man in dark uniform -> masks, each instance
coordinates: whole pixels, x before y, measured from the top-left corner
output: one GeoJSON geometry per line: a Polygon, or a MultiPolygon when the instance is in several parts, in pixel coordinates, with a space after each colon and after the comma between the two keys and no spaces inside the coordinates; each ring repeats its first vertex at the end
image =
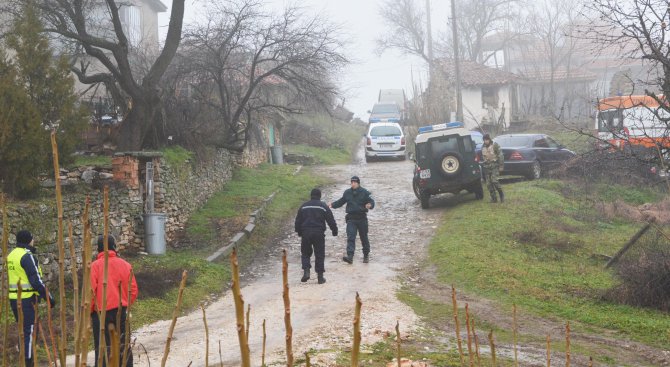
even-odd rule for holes
{"type": "MultiPolygon", "coordinates": [[[[35,323],[38,301],[47,299],[47,291],[42,278],[42,271],[36,257],[37,250],[33,246],[34,242],[32,234],[26,230],[20,230],[16,236],[16,248],[10,252],[7,258],[9,290],[9,296],[10,304],[15,320],[18,321],[18,304],[21,304],[23,316],[23,330],[24,340],[20,341],[23,347],[25,366],[33,366],[33,343],[37,343],[37,331],[35,323]],[[21,286],[21,299],[18,299],[18,286],[21,286]]],[[[55,307],[55,299],[49,294],[50,307],[55,307]]]]}
{"type": "Polygon", "coordinates": [[[351,188],[345,190],[342,197],[329,205],[332,208],[338,208],[346,204],[346,214],[345,218],[347,225],[347,255],[342,258],[343,261],[352,264],[355,247],[356,232],[360,235],[364,256],[363,260],[364,264],[369,262],[370,245],[368,237],[368,226],[367,211],[374,209],[375,203],[370,192],[360,186],[360,180],[358,176],[354,176],[350,178],[351,188]]]}
{"type": "Polygon", "coordinates": [[[301,250],[302,268],[304,272],[301,282],[306,282],[310,279],[311,257],[313,252],[315,255],[315,267],[318,277],[318,284],[324,284],[326,280],[323,275],[325,271],[324,263],[325,257],[325,232],[327,223],[331,230],[333,236],[337,236],[338,232],[338,228],[331,210],[325,203],[321,201],[321,192],[317,187],[311,191],[311,199],[303,204],[298,211],[295,221],[295,230],[301,238],[301,250]]]}

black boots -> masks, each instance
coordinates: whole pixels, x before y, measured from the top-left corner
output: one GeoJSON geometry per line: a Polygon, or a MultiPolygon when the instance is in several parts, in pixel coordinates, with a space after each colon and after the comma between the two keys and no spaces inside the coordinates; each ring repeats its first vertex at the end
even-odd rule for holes
{"type": "Polygon", "coordinates": [[[498,189],[498,193],[500,198],[500,202],[503,203],[504,201],[504,194],[502,190],[503,189],[498,189]]]}
{"type": "Polygon", "coordinates": [[[365,256],[364,254],[363,263],[369,263],[369,255],[366,254],[365,256]]]}
{"type": "Polygon", "coordinates": [[[341,259],[345,262],[349,264],[352,264],[353,262],[353,257],[345,256],[341,259]]]}
{"type": "Polygon", "coordinates": [[[301,277],[301,282],[307,282],[310,278],[310,270],[308,269],[304,269],[304,273],[302,279],[301,277]]]}
{"type": "Polygon", "coordinates": [[[318,284],[324,284],[326,281],[325,277],[324,279],[323,273],[318,273],[318,284]]]}

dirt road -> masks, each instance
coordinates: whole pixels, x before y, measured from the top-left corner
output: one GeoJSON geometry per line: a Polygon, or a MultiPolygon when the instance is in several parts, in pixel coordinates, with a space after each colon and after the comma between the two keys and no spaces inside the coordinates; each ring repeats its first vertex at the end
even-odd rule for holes
{"type": "MultiPolygon", "coordinates": [[[[402,270],[417,263],[438,224],[442,210],[422,211],[411,190],[410,181],[412,166],[410,162],[383,162],[367,164],[359,157],[354,164],[317,168],[318,173],[334,178],[338,184],[324,189],[324,201],[336,200],[349,185],[348,180],[352,175],[361,176],[361,185],[371,191],[378,205],[370,214],[371,263],[363,264],[359,241],[353,266],[341,261],[346,242],[344,216],[344,207],[333,211],[341,231],[338,237],[326,236],[326,285],[317,285],[315,275],[308,283],[301,283],[299,239],[289,228],[279,247],[268,258],[261,260],[250,269],[242,269],[253,280],[243,287],[242,293],[246,302],[251,305],[250,347],[254,365],[260,365],[261,352],[262,320],[266,319],[268,362],[284,360],[284,318],[281,282],[281,248],[287,248],[289,255],[289,275],[294,336],[294,355],[298,358],[311,348],[341,350],[350,346],[355,295],[358,291],[363,302],[362,332],[364,344],[373,343],[381,338],[384,331],[392,331],[398,319],[405,332],[419,325],[419,320],[410,308],[396,299],[395,293],[399,285],[398,276],[402,270]]],[[[232,298],[229,293],[207,307],[206,311],[210,332],[210,363],[219,362],[218,345],[220,341],[224,364],[228,366],[238,365],[239,353],[232,298]]],[[[167,366],[203,366],[205,359],[204,331],[201,311],[198,310],[178,319],[167,366]]],[[[169,322],[161,321],[135,331],[134,336],[142,346],[136,360],[136,366],[148,366],[147,357],[153,366],[160,365],[169,322]]],[[[331,362],[335,354],[323,353],[314,361],[323,365],[331,362]]]]}

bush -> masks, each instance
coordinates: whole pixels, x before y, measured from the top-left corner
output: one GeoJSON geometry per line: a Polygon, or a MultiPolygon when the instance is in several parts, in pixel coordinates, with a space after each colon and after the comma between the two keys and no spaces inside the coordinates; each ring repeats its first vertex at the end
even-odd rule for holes
{"type": "Polygon", "coordinates": [[[670,252],[667,240],[661,234],[648,232],[634,246],[616,265],[616,273],[621,283],[607,292],[605,297],[609,300],[634,306],[654,308],[664,311],[670,311],[670,252]]]}

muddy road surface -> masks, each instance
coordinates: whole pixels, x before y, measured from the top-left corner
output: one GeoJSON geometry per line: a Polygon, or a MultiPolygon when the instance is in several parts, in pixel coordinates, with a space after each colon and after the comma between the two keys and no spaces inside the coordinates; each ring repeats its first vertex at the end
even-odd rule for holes
{"type": "MultiPolygon", "coordinates": [[[[288,252],[294,354],[297,360],[308,350],[342,350],[350,348],[356,291],[362,299],[362,344],[370,344],[380,340],[385,332],[393,332],[396,322],[400,322],[404,332],[409,332],[421,323],[409,307],[397,300],[396,293],[400,283],[399,275],[410,266],[417,266],[441,218],[440,198],[432,201],[436,209],[422,210],[411,189],[411,176],[413,164],[409,161],[364,163],[360,154],[354,164],[316,168],[316,173],[332,178],[337,184],[323,189],[323,201],[335,201],[349,186],[349,177],[357,174],[361,179],[361,185],[371,191],[377,205],[369,214],[371,250],[371,261],[367,264],[362,263],[362,250],[358,240],[353,266],[341,261],[346,247],[346,234],[343,208],[333,210],[340,232],[339,237],[326,236],[326,283],[318,286],[315,272],[307,283],[301,283],[300,240],[288,224],[285,235],[267,256],[259,260],[248,269],[241,269],[248,280],[242,289],[243,298],[251,307],[250,347],[253,365],[261,365],[262,321],[266,319],[267,341],[266,363],[285,361],[284,314],[282,295],[281,249],[286,248],[288,252]]],[[[206,308],[210,337],[209,364],[219,363],[219,341],[224,366],[239,366],[239,351],[233,300],[228,292],[206,308]]],[[[197,310],[178,319],[167,366],[205,366],[205,337],[201,311],[197,310]]],[[[160,365],[170,321],[161,321],[135,331],[133,335],[141,346],[136,351],[135,366],[148,366],[147,357],[152,366],[160,365]]],[[[332,364],[337,353],[320,353],[311,360],[320,365],[332,364]]]]}

